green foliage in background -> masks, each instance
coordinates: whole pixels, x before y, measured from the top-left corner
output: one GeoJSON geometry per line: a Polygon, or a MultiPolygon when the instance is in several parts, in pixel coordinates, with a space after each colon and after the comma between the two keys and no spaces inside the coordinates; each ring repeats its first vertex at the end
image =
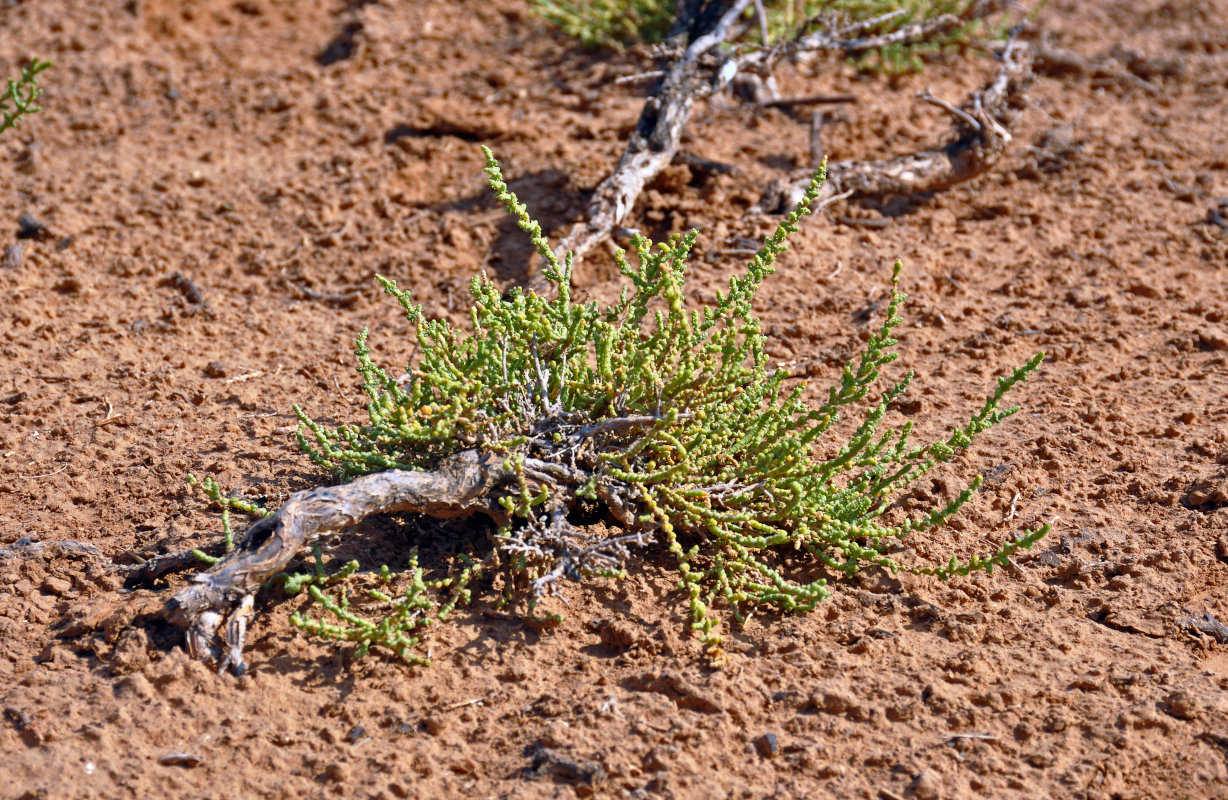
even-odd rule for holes
{"type": "MultiPolygon", "coordinates": [[[[803,13],[813,7],[833,9],[853,21],[874,18],[898,11],[902,13],[876,25],[866,35],[883,35],[907,26],[945,15],[953,15],[969,21],[951,31],[931,36],[925,41],[908,44],[895,44],[866,52],[852,62],[861,70],[896,74],[921,71],[926,57],[965,50],[988,38],[999,38],[1007,32],[1010,24],[1004,19],[995,25],[986,18],[969,19],[969,14],[983,0],[840,0],[834,3],[807,1],[803,13]]],[[[780,33],[786,35],[795,28],[789,23],[780,33]]]]}
{"type": "MultiPolygon", "coordinates": [[[[571,259],[558,260],[538,226],[503,181],[498,164],[486,150],[491,186],[547,263],[543,274],[555,287],[552,298],[514,288],[505,296],[483,272],[472,281],[471,330],[461,331],[444,320],[429,319],[407,291],[381,277],[385,291],[399,301],[416,333],[417,358],[399,378],[372,362],[364,329],[355,348],[369,403],[367,423],[326,428],[298,409],[301,447],[342,480],[386,469],[427,470],[464,449],[497,454],[519,477],[497,500],[509,514],[486,548],[457,556],[429,580],[415,558],[404,573],[357,574],[356,562],[343,569],[345,581],[327,575],[317,550],[317,571],[284,578],[289,591],[308,590],[319,613],[296,613],[294,623],[312,634],[357,643],[360,654],[379,644],[410,660],[424,630],[468,598],[474,585],[501,586],[506,600],[526,603],[531,618],[546,624],[558,618],[535,610],[562,581],[620,574],[635,546],[654,543],[670,555],[695,629],[713,654],[720,653],[722,623],[760,607],[785,612],[807,611],[832,593],[827,579],[853,575],[868,565],[946,578],[995,567],[1045,534],[1047,526],[1004,544],[987,556],[929,564],[902,563],[890,554],[900,543],[943,523],[971,498],[979,477],[951,502],[906,519],[891,506],[921,475],[968,447],[977,435],[1016,411],[1002,405],[1005,394],[1041,364],[1042,353],[997,380],[996,388],[968,420],[934,443],[912,444],[912,423],[884,430],[888,407],[909,389],[911,372],[880,391],[881,370],[896,359],[894,334],[904,303],[897,262],[886,317],[816,406],[806,401],[807,388],[769,365],[765,336],[752,307],[757,293],[818,194],[825,168],[817,173],[804,199],[711,304],[694,305],[684,291],[695,230],[658,244],[636,236],[634,263],[619,252],[618,265],[628,284],[614,304],[573,300],[571,259]],[[565,515],[584,506],[608,511],[612,526],[573,526],[565,515]],[[826,438],[845,411],[858,415],[850,433],[829,444],[826,438]]],[[[213,482],[201,488],[229,509],[260,515],[265,511],[224,497],[213,482]]]]}
{"type": "Polygon", "coordinates": [[[587,2],[571,2],[567,0],[533,0],[538,12],[568,35],[578,39],[585,48],[607,47],[620,50],[627,45],[639,42],[652,43],[662,42],[670,29],[674,16],[674,3],[670,0],[591,0],[587,2]]]}
{"type": "MultiPolygon", "coordinates": [[[[808,32],[818,29],[836,30],[852,22],[883,18],[861,35],[868,36],[886,34],[905,26],[948,14],[966,18],[981,0],[764,0],[769,42],[762,43],[758,24],[749,25],[745,37],[752,45],[772,44],[793,38],[805,27],[808,32]]],[[[618,50],[636,42],[653,43],[662,42],[670,29],[675,13],[675,3],[671,0],[533,0],[540,15],[589,48],[606,47],[618,50]]],[[[866,53],[854,61],[859,68],[894,73],[920,70],[924,55],[970,47],[978,39],[1002,34],[1003,30],[991,29],[984,20],[972,19],[966,25],[921,43],[894,45],[866,53]]],[[[754,12],[752,7],[746,11],[748,21],[754,12]]]]}
{"type": "Polygon", "coordinates": [[[33,104],[43,92],[38,83],[37,75],[51,66],[50,61],[40,61],[36,58],[31,61],[30,65],[22,69],[20,77],[16,80],[8,77],[6,89],[0,95],[0,133],[17,126],[23,116],[41,111],[41,107],[33,104]]]}

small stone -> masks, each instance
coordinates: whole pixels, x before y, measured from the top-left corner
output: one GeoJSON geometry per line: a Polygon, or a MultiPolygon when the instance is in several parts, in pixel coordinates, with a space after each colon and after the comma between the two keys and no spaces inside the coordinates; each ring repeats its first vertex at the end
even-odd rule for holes
{"type": "Polygon", "coordinates": [[[21,214],[18,218],[18,224],[17,239],[35,239],[40,237],[46,229],[47,226],[32,216],[27,214],[21,214]]]}
{"type": "MultiPolygon", "coordinates": [[[[1221,623],[1211,612],[1204,612],[1200,614],[1188,614],[1177,619],[1179,627],[1198,636],[1209,636],[1222,645],[1228,642],[1228,627],[1221,623]]],[[[1228,537],[1221,537],[1217,544],[1217,555],[1223,560],[1227,557],[1223,554],[1228,552],[1228,537]]]]}
{"type": "Polygon", "coordinates": [[[57,596],[62,596],[71,592],[72,588],[72,582],[61,577],[49,576],[42,583],[41,590],[49,594],[57,596]]]}
{"type": "Polygon", "coordinates": [[[754,744],[756,751],[760,757],[766,759],[775,757],[779,750],[779,746],[777,736],[772,733],[766,733],[754,739],[754,744]]]}
{"type": "Polygon", "coordinates": [[[942,795],[943,780],[937,771],[927,767],[920,772],[914,779],[910,788],[912,794],[920,800],[938,800],[942,795]]]}
{"type": "Polygon", "coordinates": [[[222,361],[212,361],[205,366],[204,371],[207,377],[216,379],[225,377],[227,373],[225,365],[222,361]]]}
{"type": "MultiPolygon", "coordinates": [[[[532,758],[530,770],[532,774],[543,777],[548,776],[555,780],[571,784],[577,788],[584,787],[593,787],[606,779],[606,769],[599,763],[578,759],[561,750],[543,746],[540,742],[527,748],[526,754],[532,758]]],[[[451,767],[454,771],[476,773],[477,767],[470,761],[466,760],[465,770],[458,770],[456,764],[451,767]]],[[[589,792],[577,793],[586,796],[589,792]]]]}
{"type": "Polygon", "coordinates": [[[15,270],[20,268],[23,254],[23,248],[20,242],[6,246],[3,258],[3,268],[10,270],[15,270]]]}
{"type": "Polygon", "coordinates": [[[1188,692],[1179,690],[1171,693],[1166,697],[1162,707],[1164,711],[1175,718],[1188,721],[1196,719],[1198,715],[1198,706],[1188,692]]]}

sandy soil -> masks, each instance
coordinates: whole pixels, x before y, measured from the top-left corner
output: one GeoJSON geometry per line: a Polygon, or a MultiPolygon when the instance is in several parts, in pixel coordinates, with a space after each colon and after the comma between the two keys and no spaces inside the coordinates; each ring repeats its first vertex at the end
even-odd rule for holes
{"type": "MultiPolygon", "coordinates": [[[[60,624],[93,604],[126,602],[112,564],[215,540],[218,519],[183,481],[193,471],[273,504],[325,478],[292,446],[292,402],[333,423],[362,413],[350,348],[364,324],[384,364],[407,359],[406,325],[372,280],[377,271],[413,288],[431,312],[462,320],[468,278],[484,267],[507,287],[526,280],[528,246],[486,195],[478,142],[495,148],[515,189],[556,236],[567,229],[617,155],[642,102],[642,87],[610,81],[646,68],[642,55],[584,55],[515,1],[298,3],[287,0],[15,0],[0,7],[0,72],[35,54],[52,59],[43,112],[0,140],[2,245],[21,244],[0,277],[0,798],[235,797],[962,797],[1225,798],[1228,794],[1228,526],[1228,236],[1207,215],[1228,202],[1228,2],[1051,2],[1040,21],[1059,44],[1091,58],[1107,54],[1111,75],[1039,77],[1010,154],[991,177],[903,207],[841,209],[810,219],[759,302],[779,360],[824,384],[872,326],[895,257],[907,262],[902,362],[919,372],[908,414],[931,435],[962,418],[1002,371],[1045,349],[1044,370],[1016,393],[1023,410],[920,492],[934,502],[980,471],[987,485],[956,524],[913,544],[919,557],[978,553],[1034,524],[1055,520],[1053,533],[1011,570],[947,583],[868,572],[806,618],[757,617],[732,635],[725,669],[704,666],[666,561],[650,554],[625,582],[568,588],[568,621],[542,634],[477,602],[434,635],[430,669],[370,658],[357,664],[288,625],[303,599],[264,595],[251,637],[249,677],[220,676],[185,656],[174,628],[139,626],[65,637],[60,624]],[[22,213],[46,224],[36,238],[15,239],[22,213]],[[837,214],[863,216],[878,228],[837,222],[837,214]]],[[[737,174],[706,179],[675,166],[647,192],[631,221],[657,234],[701,226],[691,290],[705,298],[740,265],[738,252],[773,223],[745,213],[771,179],[807,160],[807,126],[782,112],[713,105],[700,108],[684,149],[737,166],[737,174]]],[[[955,58],[893,83],[832,64],[785,78],[786,90],[857,93],[825,134],[834,159],[905,153],[947,129],[941,111],[913,99],[922,88],[956,101],[992,73],[991,61],[955,58]]],[[[380,522],[339,543],[333,554],[396,561],[407,526],[380,522]]],[[[597,252],[579,273],[582,292],[607,299],[619,289],[609,253],[597,252]]]]}

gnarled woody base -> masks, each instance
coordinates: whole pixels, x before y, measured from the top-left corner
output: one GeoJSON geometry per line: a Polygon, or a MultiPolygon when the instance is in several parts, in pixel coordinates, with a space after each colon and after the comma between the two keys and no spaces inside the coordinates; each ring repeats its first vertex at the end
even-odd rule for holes
{"type": "MultiPolygon", "coordinates": [[[[375,514],[402,512],[415,512],[443,519],[481,513],[503,522],[509,513],[496,502],[500,489],[516,481],[516,473],[504,465],[503,457],[476,451],[464,451],[444,459],[435,470],[427,472],[392,470],[360,477],[347,484],[312,489],[295,494],[276,513],[253,524],[228,556],[197,576],[192,584],[178,591],[164,606],[165,618],[187,628],[187,646],[192,656],[217,662],[220,669],[242,674],[245,670],[242,654],[248,616],[252,613],[255,594],[268,579],[281,571],[303,548],[324,533],[343,530],[375,514]]],[[[526,462],[526,473],[532,473],[534,464],[526,462]]],[[[539,483],[547,477],[538,473],[539,483]]]]}

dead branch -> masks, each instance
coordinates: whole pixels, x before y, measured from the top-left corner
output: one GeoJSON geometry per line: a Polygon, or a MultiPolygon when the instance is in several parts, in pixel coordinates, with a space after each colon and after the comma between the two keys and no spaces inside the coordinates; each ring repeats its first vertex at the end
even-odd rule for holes
{"type": "MultiPolygon", "coordinates": [[[[739,75],[767,80],[782,60],[804,54],[831,54],[849,56],[892,45],[914,43],[930,39],[1004,9],[1005,0],[983,0],[969,6],[961,15],[945,15],[902,27],[887,34],[874,35],[869,32],[902,11],[841,26],[831,24],[823,31],[806,33],[814,19],[791,41],[752,50],[732,58],[717,58],[712,51],[745,30],[736,23],[753,0],[692,0],[680,4],[673,31],[675,35],[687,34],[688,44],[671,62],[650,95],[625,150],[612,173],[599,184],[591,200],[584,220],[576,224],[559,244],[556,253],[572,252],[577,260],[623,222],[646,185],[672,162],[695,102],[724,88],[739,75]]],[[[773,96],[756,100],[781,105],[804,105],[804,100],[779,101],[773,96]]]]}
{"type": "Polygon", "coordinates": [[[579,258],[623,221],[646,185],[671,163],[694,104],[702,90],[694,83],[700,57],[725,41],[733,24],[752,0],[715,0],[701,8],[695,3],[685,4],[680,11],[679,22],[688,14],[693,14],[688,33],[688,46],[666,71],[647,101],[626,148],[614,171],[599,184],[587,210],[586,219],[574,226],[556,249],[560,253],[571,251],[579,258]]]}
{"type": "Polygon", "coordinates": [[[737,172],[736,168],[732,165],[719,162],[689,153],[679,152],[675,155],[674,163],[685,164],[694,172],[703,173],[709,175],[731,175],[737,172]]]}
{"type": "Polygon", "coordinates": [[[806,97],[770,99],[759,103],[765,107],[775,107],[788,109],[797,106],[805,106],[854,103],[858,102],[858,96],[850,94],[839,94],[835,95],[815,95],[806,97]]]}
{"type": "Polygon", "coordinates": [[[736,60],[739,71],[770,75],[784,59],[804,54],[812,58],[822,54],[841,54],[850,56],[894,45],[904,45],[924,41],[966,25],[966,20],[956,15],[942,15],[922,22],[904,26],[888,34],[862,36],[865,31],[904,12],[896,11],[837,30],[819,32],[800,37],[788,45],[752,51],[736,60]]]}
{"type": "MultiPolygon", "coordinates": [[[[195,577],[194,582],[176,593],[166,604],[163,614],[170,621],[187,628],[187,645],[192,656],[212,660],[240,675],[245,669],[242,654],[248,616],[252,610],[255,594],[267,580],[282,571],[301,550],[323,534],[348,528],[373,515],[400,512],[419,513],[442,519],[481,513],[502,522],[509,513],[497,503],[498,489],[513,482],[516,476],[501,457],[470,450],[446,458],[431,472],[392,470],[360,477],[347,484],[297,492],[276,513],[253,524],[227,557],[195,577]],[[224,636],[218,631],[224,622],[227,626],[224,636]]],[[[536,466],[526,461],[526,472],[536,466]]]]}
{"type": "Polygon", "coordinates": [[[822,139],[822,130],[825,118],[824,112],[816,109],[811,114],[809,143],[810,159],[810,166],[816,169],[821,162],[823,156],[822,139]]]}
{"type": "MultiPolygon", "coordinates": [[[[1026,104],[1026,92],[1032,81],[1032,50],[1026,43],[1015,41],[1003,50],[1000,67],[995,77],[957,108],[928,95],[921,98],[945,109],[954,119],[952,138],[947,143],[894,159],[829,163],[825,193],[832,194],[851,192],[853,197],[877,197],[914,195],[942,190],[982,175],[998,161],[1012,138],[1010,132],[1026,104]]],[[[810,171],[802,170],[790,174],[789,178],[770,187],[754,210],[771,213],[793,206],[810,183],[810,171]]]]}
{"type": "MultiPolygon", "coordinates": [[[[1070,76],[1089,79],[1093,84],[1105,85],[1114,83],[1141,89],[1153,97],[1162,93],[1158,86],[1133,72],[1114,68],[1108,64],[1110,58],[1130,55],[1112,51],[1095,59],[1088,59],[1072,51],[1060,48],[1049,41],[1042,40],[1034,45],[1036,72],[1055,77],[1070,76]]],[[[1133,68],[1143,68],[1151,66],[1150,64],[1136,63],[1133,68]]],[[[1127,57],[1127,66],[1131,66],[1127,57]]]]}
{"type": "MultiPolygon", "coordinates": [[[[170,574],[184,571],[200,566],[202,562],[194,550],[190,549],[156,556],[144,560],[138,564],[125,569],[125,588],[151,587],[158,579],[170,574]]],[[[203,551],[212,556],[217,554],[203,551]]]]}

